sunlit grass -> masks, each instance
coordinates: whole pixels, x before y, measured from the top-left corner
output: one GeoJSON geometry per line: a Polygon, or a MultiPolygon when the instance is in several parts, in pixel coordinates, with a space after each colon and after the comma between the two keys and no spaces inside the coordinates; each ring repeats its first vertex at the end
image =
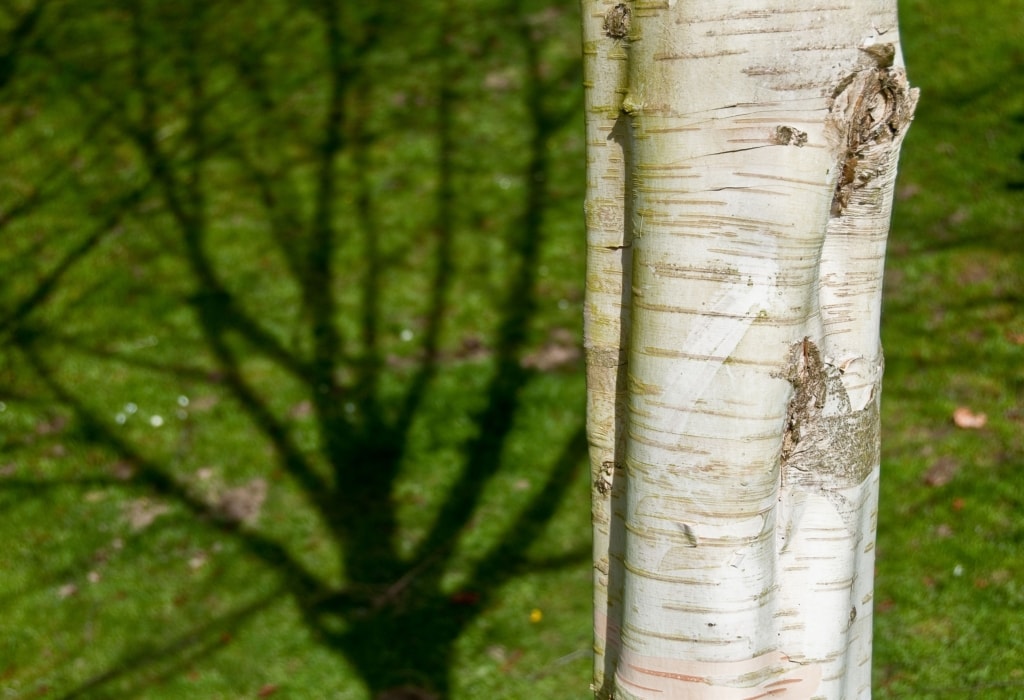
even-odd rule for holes
{"type": "MultiPolygon", "coordinates": [[[[16,60],[3,89],[0,195],[0,509],[0,689],[9,697],[99,698],[274,697],[398,700],[392,689],[464,700],[587,697],[591,662],[589,496],[582,436],[584,393],[581,358],[583,138],[575,6],[471,4],[424,5],[419,15],[365,7],[343,16],[333,59],[325,5],[115,3],[103,8],[53,1],[20,40],[17,28],[33,7],[22,1],[0,13],[0,32],[16,60]],[[343,96],[330,119],[331,76],[344,74],[343,96]],[[329,279],[315,276],[324,240],[331,240],[329,279]]],[[[911,78],[924,92],[904,153],[886,283],[883,477],[876,600],[876,698],[1013,697],[1023,688],[1024,488],[1018,474],[1024,458],[1024,255],[1019,241],[1024,160],[1020,14],[1012,3],[905,3],[902,28],[911,78]],[[986,417],[984,427],[960,429],[952,420],[958,407],[986,417]]]]}

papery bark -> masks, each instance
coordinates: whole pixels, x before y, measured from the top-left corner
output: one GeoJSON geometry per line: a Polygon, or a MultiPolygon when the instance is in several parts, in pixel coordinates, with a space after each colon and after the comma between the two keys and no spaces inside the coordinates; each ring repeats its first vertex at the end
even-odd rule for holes
{"type": "Polygon", "coordinates": [[[587,271],[585,309],[585,327],[588,391],[587,409],[593,496],[594,580],[594,685],[598,698],[610,698],[621,619],[624,531],[623,474],[627,344],[631,266],[631,236],[627,174],[630,168],[628,118],[620,109],[627,82],[627,52],[632,14],[630,4],[600,0],[582,1],[587,153],[587,196],[585,204],[587,235],[587,271]]]}
{"type": "MultiPolygon", "coordinates": [[[[609,693],[607,675],[614,669],[616,698],[870,697],[871,615],[879,454],[878,408],[883,363],[878,333],[882,272],[899,148],[917,103],[901,65],[895,2],[724,2],[671,0],[633,4],[628,38],[617,39],[628,54],[628,76],[620,110],[630,118],[619,167],[601,155],[608,146],[588,101],[588,333],[592,458],[594,465],[598,691],[609,693]],[[605,301],[616,294],[606,250],[632,244],[631,278],[623,266],[618,335],[628,340],[615,349],[605,301]],[[620,189],[626,221],[619,240],[610,235],[617,213],[603,216],[609,183],[620,189]],[[614,405],[628,366],[626,427],[614,405]],[[608,494],[602,492],[604,464],[613,463],[608,494]],[[624,520],[617,520],[616,494],[624,500],[624,520]]],[[[588,95],[596,94],[605,58],[599,49],[588,58],[588,95]]],[[[607,134],[615,133],[610,113],[601,112],[607,134]]]]}

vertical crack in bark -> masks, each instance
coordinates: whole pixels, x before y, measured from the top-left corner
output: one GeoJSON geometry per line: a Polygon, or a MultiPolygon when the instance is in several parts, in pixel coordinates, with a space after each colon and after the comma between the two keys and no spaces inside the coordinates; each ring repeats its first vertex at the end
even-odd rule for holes
{"type": "Polygon", "coordinates": [[[890,145],[899,143],[900,136],[912,119],[919,91],[909,88],[904,69],[892,66],[896,48],[890,43],[861,49],[872,66],[849,75],[838,84],[832,95],[830,110],[830,120],[839,134],[842,144],[838,167],[839,174],[831,209],[832,217],[840,216],[848,205],[853,191],[864,187],[886,168],[890,145]]]}

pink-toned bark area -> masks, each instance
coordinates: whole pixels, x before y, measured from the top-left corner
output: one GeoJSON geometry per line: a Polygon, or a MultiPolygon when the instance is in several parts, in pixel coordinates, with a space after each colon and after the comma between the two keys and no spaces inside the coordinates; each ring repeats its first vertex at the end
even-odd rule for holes
{"type": "Polygon", "coordinates": [[[820,664],[796,664],[779,652],[769,652],[747,660],[731,662],[694,662],[639,656],[625,651],[620,658],[616,681],[621,687],[644,697],[656,697],[662,700],[755,700],[784,697],[788,700],[811,699],[820,683],[822,671],[820,664]],[[745,676],[751,680],[751,688],[720,686],[720,679],[732,679],[745,676]],[[756,682],[762,678],[771,678],[765,683],[756,682]]]}

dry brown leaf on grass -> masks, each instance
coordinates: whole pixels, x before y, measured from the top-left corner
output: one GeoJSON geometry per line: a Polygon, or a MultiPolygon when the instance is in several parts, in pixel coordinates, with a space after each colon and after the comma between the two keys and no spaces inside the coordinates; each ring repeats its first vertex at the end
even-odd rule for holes
{"type": "Polygon", "coordinates": [[[122,460],[111,465],[110,470],[114,477],[119,480],[124,481],[130,480],[135,474],[135,469],[134,465],[127,461],[122,460]]]}
{"type": "Polygon", "coordinates": [[[289,411],[289,416],[296,419],[308,418],[313,412],[313,406],[311,401],[307,400],[303,400],[293,406],[289,411]]]}
{"type": "Polygon", "coordinates": [[[1004,334],[1006,339],[1010,342],[1015,345],[1024,345],[1024,331],[1020,332],[1013,330],[1007,329],[1004,334]]]}
{"type": "Polygon", "coordinates": [[[128,502],[124,508],[124,517],[128,522],[133,531],[139,531],[148,527],[159,517],[169,511],[169,506],[163,503],[146,498],[140,498],[128,502]]]}
{"type": "Polygon", "coordinates": [[[541,348],[523,357],[520,363],[524,368],[547,372],[576,363],[582,355],[581,349],[572,333],[566,329],[559,328],[552,331],[548,342],[541,348]]]}
{"type": "Polygon", "coordinates": [[[959,462],[954,458],[950,456],[944,456],[935,461],[924,474],[923,481],[926,485],[934,487],[939,487],[951,482],[956,474],[959,470],[960,466],[959,462]]]}
{"type": "Polygon", "coordinates": [[[562,346],[554,344],[548,344],[535,352],[523,357],[522,366],[529,369],[535,369],[542,372],[551,371],[576,362],[581,354],[578,348],[562,346]]]}
{"type": "Polygon", "coordinates": [[[437,696],[422,688],[411,686],[403,686],[382,691],[376,696],[375,700],[437,700],[437,696]]]}
{"type": "Polygon", "coordinates": [[[966,407],[960,406],[953,411],[953,421],[956,426],[963,429],[979,429],[985,426],[987,422],[987,414],[978,412],[977,413],[966,407]]]}
{"type": "Polygon", "coordinates": [[[252,522],[258,518],[267,495],[267,482],[261,478],[255,478],[243,485],[232,489],[225,490],[219,494],[216,505],[216,511],[224,519],[230,522],[252,522]]]}

